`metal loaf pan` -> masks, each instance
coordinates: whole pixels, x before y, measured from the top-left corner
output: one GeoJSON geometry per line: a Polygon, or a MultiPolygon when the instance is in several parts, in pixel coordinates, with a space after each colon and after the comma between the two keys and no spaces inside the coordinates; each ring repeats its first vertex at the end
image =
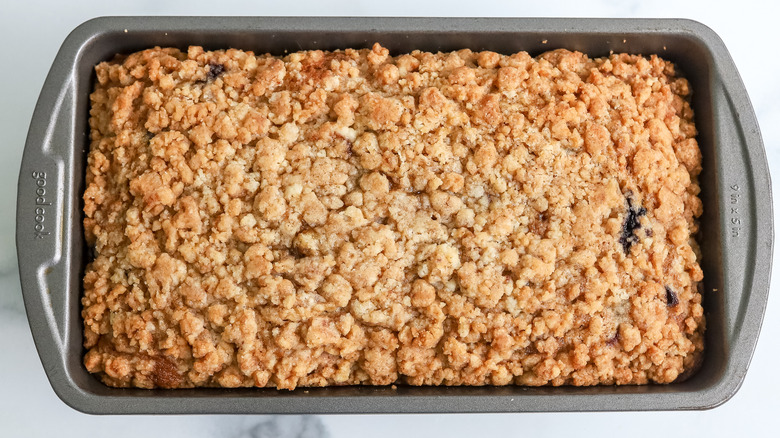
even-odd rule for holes
{"type": "Polygon", "coordinates": [[[773,222],[770,179],[759,129],[749,98],[727,49],[715,33],[702,24],[686,20],[583,19],[520,19],[424,18],[114,17],[93,19],[76,28],[63,43],[40,94],[26,142],[18,185],[17,244],[22,291],[35,343],[51,385],[60,398],[75,409],[91,413],[385,413],[658,410],[704,409],[718,406],[734,395],[743,381],[756,344],[768,296],[773,240],[773,222]],[[695,118],[704,162],[701,183],[704,208],[700,239],[703,257],[705,310],[707,320],[706,349],[701,368],[687,381],[667,385],[576,387],[339,387],[295,390],[206,388],[175,390],[116,389],[105,386],[84,369],[80,311],[81,281],[88,255],[83,236],[81,196],[85,186],[89,96],[94,83],[94,66],[118,53],[127,53],[155,46],[202,45],[208,49],[235,48],[278,54],[305,49],[365,48],[378,41],[395,53],[415,50],[447,51],[465,48],[511,53],[524,50],[534,55],[556,48],[579,50],[593,57],[608,55],[611,51],[659,55],[676,63],[693,85],[695,118]]]}

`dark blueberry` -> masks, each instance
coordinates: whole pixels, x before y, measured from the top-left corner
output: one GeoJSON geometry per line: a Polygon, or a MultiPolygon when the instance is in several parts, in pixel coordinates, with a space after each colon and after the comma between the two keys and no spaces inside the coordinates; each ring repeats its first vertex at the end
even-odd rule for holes
{"type": "Polygon", "coordinates": [[[641,216],[645,215],[647,211],[644,207],[634,207],[630,196],[626,198],[628,206],[628,210],[623,225],[621,235],[619,241],[623,247],[625,254],[629,254],[631,246],[639,241],[639,240],[635,233],[641,226],[639,219],[641,216]]]}
{"type": "Polygon", "coordinates": [[[668,286],[665,287],[666,294],[667,306],[669,307],[673,307],[680,303],[677,294],[668,286]]]}
{"type": "Polygon", "coordinates": [[[353,154],[353,142],[347,139],[345,139],[345,140],[347,147],[347,153],[350,158],[353,154]]]}
{"type": "Polygon", "coordinates": [[[207,66],[209,66],[209,70],[207,75],[208,81],[212,81],[218,77],[218,76],[224,72],[224,65],[220,64],[211,63],[207,66]]]}
{"type": "Polygon", "coordinates": [[[613,337],[608,340],[607,340],[606,344],[609,346],[614,346],[618,344],[620,340],[620,334],[617,330],[613,337]]]}

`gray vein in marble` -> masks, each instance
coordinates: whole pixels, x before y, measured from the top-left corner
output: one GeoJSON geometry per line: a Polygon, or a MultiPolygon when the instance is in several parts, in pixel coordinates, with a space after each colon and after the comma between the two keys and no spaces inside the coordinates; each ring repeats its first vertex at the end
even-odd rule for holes
{"type": "Polygon", "coordinates": [[[622,14],[626,14],[630,16],[637,15],[641,5],[638,0],[627,1],[621,0],[610,0],[605,3],[607,7],[622,14]]]}
{"type": "Polygon", "coordinates": [[[7,315],[21,316],[25,315],[24,310],[24,306],[19,281],[18,268],[14,265],[0,265],[0,315],[7,315]]]}
{"type": "Polygon", "coordinates": [[[273,415],[275,416],[247,417],[241,418],[240,423],[250,423],[247,425],[240,425],[235,435],[229,435],[233,438],[328,438],[330,435],[325,425],[319,417],[310,415],[302,416],[289,416],[273,415]]]}

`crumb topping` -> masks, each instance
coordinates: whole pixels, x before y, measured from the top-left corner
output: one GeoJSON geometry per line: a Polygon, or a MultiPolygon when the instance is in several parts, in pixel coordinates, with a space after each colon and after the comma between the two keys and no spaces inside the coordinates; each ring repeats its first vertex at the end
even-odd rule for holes
{"type": "Polygon", "coordinates": [[[704,318],[698,285],[702,278],[695,235],[702,210],[697,176],[702,169],[687,80],[662,58],[616,54],[594,60],[579,52],[556,50],[534,58],[523,52],[507,56],[491,52],[411,53],[394,56],[377,44],[371,50],[305,51],[278,57],[237,50],[214,51],[153,48],[97,65],[97,84],[91,96],[91,139],[84,204],[86,240],[96,254],[85,273],[83,299],[85,367],[111,386],[153,388],[268,386],[282,388],[335,385],[582,385],[668,383],[693,367],[703,347],[704,318]]]}

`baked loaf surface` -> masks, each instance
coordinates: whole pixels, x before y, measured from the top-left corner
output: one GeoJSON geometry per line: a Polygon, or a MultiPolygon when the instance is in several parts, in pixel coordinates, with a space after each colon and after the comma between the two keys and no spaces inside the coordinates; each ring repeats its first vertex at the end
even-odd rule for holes
{"type": "Polygon", "coordinates": [[[269,386],[280,388],[352,384],[471,385],[579,385],[671,382],[693,367],[703,347],[704,320],[699,289],[702,278],[694,236],[702,209],[697,178],[702,166],[686,81],[663,59],[617,54],[593,60],[581,53],[557,50],[533,58],[524,52],[506,56],[490,52],[414,53],[392,57],[377,44],[371,50],[303,51],[282,58],[236,50],[207,52],[200,48],[147,50],[99,64],[90,114],[91,139],[84,204],[86,238],[95,255],[85,272],[83,304],[85,367],[109,385],[122,387],[269,386]]]}

